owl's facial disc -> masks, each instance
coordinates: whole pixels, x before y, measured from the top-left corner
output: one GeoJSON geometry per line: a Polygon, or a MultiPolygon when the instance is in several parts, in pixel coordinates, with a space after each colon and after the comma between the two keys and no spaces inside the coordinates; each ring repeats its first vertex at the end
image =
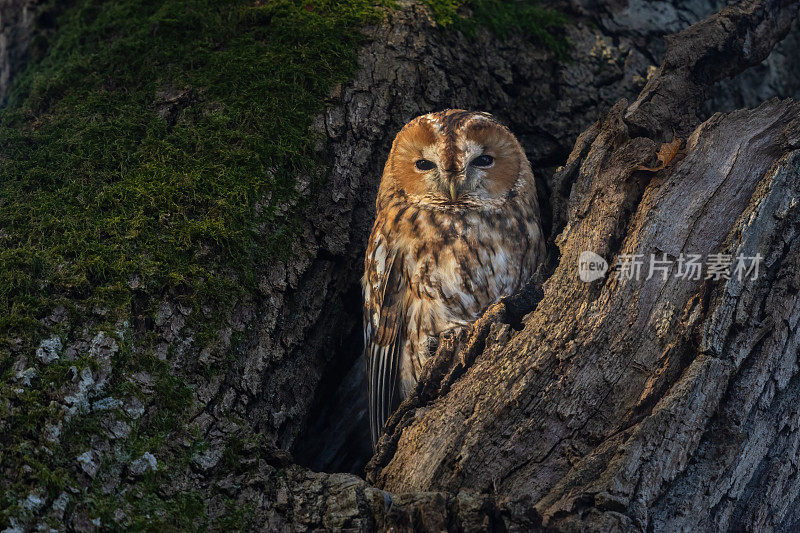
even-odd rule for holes
{"type": "Polygon", "coordinates": [[[407,125],[396,138],[390,157],[391,173],[398,187],[410,197],[422,204],[441,206],[451,205],[466,208],[482,205],[487,201],[502,200],[520,177],[523,153],[519,144],[509,131],[486,114],[453,110],[420,117],[407,125]]]}

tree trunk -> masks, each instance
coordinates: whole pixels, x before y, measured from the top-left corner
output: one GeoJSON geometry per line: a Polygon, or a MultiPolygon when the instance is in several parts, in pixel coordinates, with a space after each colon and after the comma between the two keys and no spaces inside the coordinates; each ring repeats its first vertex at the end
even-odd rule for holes
{"type": "MultiPolygon", "coordinates": [[[[503,41],[483,31],[474,39],[435,27],[422,5],[407,1],[368,31],[355,78],[331,91],[328,111],[316,121],[331,168],[323,191],[302,190],[315,203],[290,259],[266,266],[259,293],[235,304],[214,348],[200,351],[175,295],[165,295],[153,323],[132,334],[134,349],[154,348],[165,355],[173,372],[195,387],[189,422],[156,453],[160,462],[176,458],[189,447],[189,431],[199,432],[209,445],[156,491],[161,497],[199,490],[211,516],[226,516],[231,499],[259,527],[301,531],[315,529],[529,530],[541,526],[559,529],[793,529],[798,498],[797,381],[798,251],[800,168],[800,106],[787,100],[772,100],[754,109],[709,116],[708,102],[720,109],[756,104],[765,94],[786,96],[800,89],[800,62],[790,53],[766,56],[787,33],[798,9],[796,2],[762,1],[726,10],[664,42],[663,36],[721,8],[721,2],[665,2],[641,7],[638,19],[613,2],[574,1],[558,3],[578,20],[566,28],[574,59],[567,63],[516,36],[503,41]],[[553,256],[524,291],[491,307],[469,332],[445,338],[417,389],[393,416],[364,480],[349,473],[316,473],[311,470],[359,472],[370,455],[360,355],[360,273],[380,171],[394,133],[416,114],[447,107],[480,108],[497,114],[523,142],[536,174],[553,256]],[[683,253],[764,256],[761,275],[755,281],[676,279],[673,269],[667,278],[617,279],[614,273],[588,284],[578,279],[577,261],[582,251],[594,251],[612,264],[623,254],[664,255],[674,261],[683,253]],[[650,173],[659,144],[671,140],[673,130],[686,144],[665,169],[650,173]],[[233,352],[234,363],[216,376],[203,374],[202,367],[218,365],[233,352]],[[739,76],[714,89],[714,82],[756,65],[760,77],[739,76]],[[223,460],[232,440],[237,442],[233,464],[223,460]]],[[[100,398],[118,345],[88,336],[80,323],[64,349],[88,350],[99,360],[87,386],[82,378],[60,395],[100,398]]],[[[53,496],[11,525],[31,526],[44,519],[64,520],[76,531],[95,528],[79,492],[97,482],[81,474],[83,485],[67,495],[69,507],[53,496]]],[[[92,453],[114,466],[102,483],[111,491],[124,492],[137,483],[104,426],[92,429],[92,453]]],[[[17,354],[20,372],[33,354],[17,354]]]]}
{"type": "Polygon", "coordinates": [[[688,130],[712,80],[760,61],[789,25],[798,4],[757,3],[730,9],[671,38],[664,63],[632,105],[622,101],[580,137],[566,165],[555,175],[558,181],[575,176],[565,228],[557,240],[560,258],[535,307],[514,330],[515,313],[496,308],[478,324],[462,351],[443,349],[437,355],[439,390],[427,383],[392,416],[390,431],[369,468],[370,480],[392,492],[477,490],[517,508],[532,506],[544,526],[558,529],[715,530],[794,530],[800,483],[797,477],[800,380],[797,373],[799,300],[800,224],[800,103],[772,100],[755,109],[715,115],[692,131],[688,130]],[[682,279],[676,275],[677,259],[684,254],[765,257],[758,279],[708,279],[682,279]],[[578,257],[590,250],[614,264],[624,255],[671,260],[669,274],[648,276],[647,263],[640,279],[613,273],[589,284],[578,278],[578,257]],[[680,154],[660,172],[639,169],[651,163],[660,138],[671,129],[690,133],[680,154]],[[757,33],[761,51],[748,46],[757,33]]]}
{"type": "Polygon", "coordinates": [[[622,100],[578,138],[573,153],[550,181],[556,190],[572,187],[553,272],[542,271],[526,290],[491,307],[466,337],[445,338],[415,393],[396,412],[368,469],[368,479],[384,492],[342,475],[307,474],[288,489],[292,520],[329,527],[453,529],[546,528],[570,530],[793,529],[800,485],[797,480],[797,378],[798,259],[800,148],[800,105],[772,99],[756,109],[715,115],[695,128],[712,82],[760,62],[785,34],[797,10],[796,3],[761,3],[729,9],[673,38],[662,67],[631,106],[622,100]],[[756,279],[677,279],[674,262],[667,278],[618,279],[615,274],[589,284],[578,279],[578,256],[588,249],[612,263],[623,254],[655,255],[674,261],[682,254],[764,256],[761,273],[756,279]],[[687,140],[677,157],[657,173],[636,168],[653,164],[657,147],[673,129],[687,140]],[[759,34],[758,50],[748,45],[759,34]]]}

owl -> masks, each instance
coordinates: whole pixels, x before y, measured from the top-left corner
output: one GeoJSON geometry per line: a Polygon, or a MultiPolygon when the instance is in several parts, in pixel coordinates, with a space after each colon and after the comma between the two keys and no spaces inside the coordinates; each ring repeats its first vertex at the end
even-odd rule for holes
{"type": "Polygon", "coordinates": [[[365,352],[372,442],[375,446],[390,413],[416,384],[427,359],[431,356],[441,332],[469,325],[494,301],[521,288],[532,275],[545,254],[534,176],[524,151],[513,134],[488,113],[459,110],[447,110],[417,117],[402,128],[395,138],[383,172],[376,203],[377,213],[368,243],[363,279],[365,352]]]}

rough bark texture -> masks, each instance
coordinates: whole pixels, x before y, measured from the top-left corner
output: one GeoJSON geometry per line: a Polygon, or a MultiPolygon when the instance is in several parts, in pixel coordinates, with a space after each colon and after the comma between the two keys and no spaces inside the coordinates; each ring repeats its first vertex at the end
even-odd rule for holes
{"type": "MultiPolygon", "coordinates": [[[[553,178],[554,166],[564,161],[579,133],[621,97],[633,100],[664,54],[664,36],[722,8],[723,2],[650,2],[619,5],[613,3],[576,1],[558,6],[582,21],[567,27],[567,37],[573,45],[572,62],[562,63],[517,39],[499,43],[485,34],[477,44],[451,33],[432,31],[424,10],[418,7],[390,20],[389,25],[376,29],[361,56],[362,72],[338,94],[343,101],[328,112],[326,134],[334,140],[335,175],[342,174],[355,184],[366,178],[368,185],[359,191],[344,191],[344,197],[367,198],[366,205],[360,199],[350,227],[361,224],[348,241],[357,244],[358,254],[344,268],[353,268],[353,282],[360,276],[362,247],[369,228],[363,222],[372,220],[374,188],[393,134],[410,118],[433,109],[456,107],[485,109],[500,116],[521,139],[538,178],[546,232],[554,236],[565,223],[566,202],[573,179],[553,178]],[[363,166],[359,164],[366,153],[373,155],[363,166]],[[590,28],[587,18],[598,25],[590,28]]],[[[351,314],[356,333],[333,360],[335,383],[323,383],[302,437],[293,449],[300,460],[316,469],[359,472],[363,450],[353,454],[365,429],[364,400],[352,401],[363,396],[363,361],[354,358],[360,318],[351,314]]],[[[725,87],[708,86],[715,106],[730,110],[741,105],[757,105],[768,96],[791,96],[800,92],[800,61],[782,51],[792,43],[781,43],[757,78],[742,77],[725,81],[725,87]]],[[[358,287],[352,285],[351,293],[355,300],[358,287]]]]}
{"type": "Polygon", "coordinates": [[[635,169],[649,163],[657,145],[651,138],[634,136],[633,131],[663,131],[663,124],[646,121],[661,115],[668,126],[684,124],[704,98],[694,87],[693,61],[720,49],[720,36],[731,59],[726,72],[746,67],[752,59],[734,50],[747,47],[754,31],[763,36],[762,45],[782,38],[798,5],[757,4],[746,9],[732,8],[674,38],[665,63],[632,106],[621,100],[606,117],[582,135],[559,178],[575,173],[566,227],[557,240],[560,262],[545,284],[543,296],[518,332],[497,319],[479,354],[472,364],[439,401],[402,405],[369,469],[370,479],[391,492],[430,490],[454,491],[465,486],[534,508],[545,526],[560,529],[793,529],[800,486],[796,480],[797,434],[798,277],[800,213],[797,208],[800,161],[800,105],[774,99],[753,110],[714,116],[693,130],[679,159],[657,175],[635,169]],[[587,249],[613,261],[623,254],[676,258],[688,253],[765,257],[763,274],[754,281],[675,278],[674,264],[669,276],[630,280],[614,276],[589,284],[577,278],[578,255],[587,249]],[[660,99],[645,113],[638,115],[654,91],[660,99]],[[668,67],[676,57],[689,59],[677,70],[668,67]],[[728,33],[709,29],[723,25],[728,33]]]}
{"type": "MultiPolygon", "coordinates": [[[[197,490],[207,498],[210,514],[225,515],[224,498],[233,498],[261,526],[271,529],[529,529],[542,525],[567,529],[624,527],[639,529],[772,527],[789,531],[800,516],[798,508],[797,355],[798,178],[800,173],[798,105],[773,100],[754,110],[714,116],[698,127],[704,104],[729,109],[777,94],[788,97],[800,86],[797,56],[784,52],[758,68],[771,75],[735,78],[713,92],[711,78],[734,74],[763,59],[788,30],[797,7],[789,2],[757,2],[753,9],[735,9],[694,29],[665,52],[663,37],[718,10],[721,2],[575,2],[559,4],[577,18],[567,29],[574,57],[568,64],[516,37],[502,41],[484,32],[473,42],[457,32],[436,29],[423,6],[407,2],[368,32],[356,78],[332,91],[329,109],[315,127],[329,139],[319,148],[330,155],[329,176],[290,260],[267,266],[260,293],[234,307],[217,347],[197,354],[182,306],[168,296],[146,334],[175,371],[195,387],[191,424],[210,444],[160,494],[197,490]],[[491,307],[466,338],[445,339],[425,381],[395,415],[368,472],[377,489],[354,475],[314,473],[293,463],[286,450],[314,469],[357,471],[369,455],[360,361],[360,294],[357,285],[380,172],[393,135],[410,117],[445,107],[481,108],[496,114],[521,138],[539,179],[548,232],[559,234],[552,264],[523,293],[491,307]],[[577,278],[577,255],[589,249],[612,261],[621,253],[739,253],[767,257],[765,274],[757,282],[665,280],[580,282],[577,278]],[[652,164],[655,150],[673,127],[690,137],[678,160],[656,175],[634,170],[637,164],[652,164]],[[262,434],[265,443],[244,445],[232,470],[220,466],[226,439],[262,434]],[[233,365],[213,377],[198,371],[201,365],[221,365],[233,351],[233,365]],[[707,62],[723,63],[703,80],[686,74],[706,71],[707,62]],[[681,53],[681,43],[694,43],[697,49],[681,53]]],[[[100,399],[117,343],[78,335],[64,348],[93,353],[98,366],[63,395],[100,399]]],[[[95,527],[77,501],[66,517],[59,497],[38,503],[33,515],[64,520],[75,530],[95,527]]],[[[118,443],[107,428],[94,439],[92,453],[112,461],[118,443]]],[[[116,476],[102,482],[119,492],[131,482],[130,465],[120,465],[116,476]]],[[[183,434],[166,444],[165,461],[187,444],[183,434]]]]}
{"type": "Polygon", "coordinates": [[[718,16],[711,17],[668,39],[666,55],[658,71],[627,110],[625,118],[629,124],[651,134],[668,133],[672,128],[684,129],[696,122],[696,113],[706,100],[712,83],[737,74],[748,67],[758,64],[770,54],[776,40],[784,38],[796,16],[792,2],[744,2],[725,9],[718,16]]]}
{"type": "Polygon", "coordinates": [[[476,362],[442,399],[417,412],[408,425],[393,428],[400,435],[390,461],[374,473],[379,486],[398,492],[434,489],[452,491],[464,486],[532,503],[548,525],[563,528],[586,526],[672,529],[701,526],[714,529],[781,525],[800,490],[792,476],[796,456],[796,379],[798,299],[798,244],[797,179],[800,174],[800,106],[773,100],[754,110],[714,116],[691,135],[682,160],[658,178],[648,180],[632,169],[649,158],[654,147],[649,139],[629,137],[618,105],[600,125],[594,142],[582,161],[571,204],[570,222],[560,240],[561,261],[544,287],[544,296],[519,333],[497,320],[476,362]],[[680,253],[764,255],[766,268],[758,282],[687,280],[657,276],[645,281],[611,279],[587,285],[576,277],[578,254],[589,249],[611,259],[623,253],[678,257],[680,253]]]}

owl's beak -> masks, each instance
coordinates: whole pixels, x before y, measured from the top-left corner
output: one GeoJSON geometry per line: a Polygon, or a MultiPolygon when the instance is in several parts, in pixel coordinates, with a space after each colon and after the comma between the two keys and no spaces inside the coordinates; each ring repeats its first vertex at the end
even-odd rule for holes
{"type": "Polygon", "coordinates": [[[463,192],[462,187],[464,179],[464,175],[463,171],[456,169],[448,170],[445,179],[446,188],[443,192],[449,195],[450,199],[454,202],[458,200],[459,195],[463,192]]]}

